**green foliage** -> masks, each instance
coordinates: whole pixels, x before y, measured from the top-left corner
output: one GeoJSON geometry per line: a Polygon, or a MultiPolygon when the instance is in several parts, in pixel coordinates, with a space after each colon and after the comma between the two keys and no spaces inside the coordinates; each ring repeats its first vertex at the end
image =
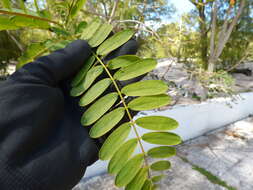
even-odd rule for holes
{"type": "MultiPolygon", "coordinates": [[[[43,29],[48,31],[53,37],[44,41],[35,43],[28,47],[25,53],[20,57],[18,68],[42,55],[48,53],[64,46],[74,39],[79,37],[88,41],[89,45],[97,48],[96,52],[89,58],[72,81],[70,95],[74,97],[80,97],[79,105],[88,109],[82,114],[81,123],[84,127],[88,127],[93,126],[89,129],[91,138],[99,138],[113,131],[106,140],[101,149],[99,155],[100,159],[109,161],[108,170],[109,173],[116,175],[115,184],[119,187],[124,187],[129,190],[136,189],[153,189],[154,187],[150,174],[152,170],[160,170],[169,169],[168,164],[170,162],[160,161],[150,166],[148,159],[149,155],[153,158],[163,158],[171,156],[175,153],[175,149],[171,147],[154,149],[149,151],[144,149],[143,142],[160,145],[176,145],[182,142],[180,137],[173,133],[166,132],[179,126],[175,120],[161,116],[155,116],[145,117],[134,120],[132,115],[132,111],[156,109],[169,104],[172,100],[166,93],[168,89],[167,85],[161,81],[152,80],[133,83],[122,88],[118,86],[118,81],[126,81],[146,74],[154,69],[157,65],[157,61],[153,59],[143,59],[139,57],[131,55],[120,56],[112,60],[106,65],[102,60],[110,53],[124,44],[133,37],[135,31],[128,29],[118,31],[108,38],[113,29],[113,25],[102,21],[100,18],[95,18],[88,24],[78,19],[78,14],[86,1],[80,0],[70,4],[68,1],[56,1],[53,7],[53,1],[48,1],[49,8],[46,9],[35,1],[33,9],[38,12],[33,13],[22,4],[21,9],[17,9],[8,10],[3,18],[11,19],[17,28],[32,27],[43,29]],[[152,130],[157,132],[148,132],[141,137],[137,130],[138,127],[152,130]],[[128,136],[132,131],[137,137],[129,140],[128,136]],[[134,154],[138,146],[141,151],[141,154],[134,154]],[[60,19],[56,21],[48,18],[53,18],[56,14],[60,19]],[[101,78],[102,73],[106,73],[108,78],[101,78]],[[128,102],[126,98],[130,96],[134,99],[128,102]],[[124,124],[122,121],[123,118],[127,118],[124,124]],[[113,85],[113,89],[108,87],[113,85]],[[74,17],[76,22],[73,21],[74,17]]],[[[0,27],[7,27],[6,21],[0,27]]],[[[124,2],[120,0],[120,6],[124,2]]]]}

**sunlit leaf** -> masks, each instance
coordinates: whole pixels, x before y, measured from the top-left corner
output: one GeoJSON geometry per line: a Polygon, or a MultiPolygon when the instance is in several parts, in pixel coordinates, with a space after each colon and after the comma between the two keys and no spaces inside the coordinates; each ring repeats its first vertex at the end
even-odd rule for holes
{"type": "Polygon", "coordinates": [[[157,61],[153,59],[144,59],[140,61],[126,67],[121,68],[120,70],[115,73],[114,78],[121,81],[124,80],[128,80],[142,75],[147,73],[151,71],[156,67],[157,63],[157,61]]]}
{"type": "Polygon", "coordinates": [[[125,109],[121,107],[112,111],[105,115],[99,120],[95,123],[95,124],[91,129],[89,135],[90,133],[90,137],[95,138],[101,137],[102,136],[112,129],[115,125],[117,125],[120,120],[122,119],[125,113],[125,109]]]}
{"type": "Polygon", "coordinates": [[[119,56],[113,59],[108,62],[108,68],[111,69],[117,69],[123,67],[125,67],[131,65],[136,63],[134,62],[137,62],[141,60],[142,59],[137,56],[133,55],[122,55],[124,56],[119,56]]]}
{"type": "Polygon", "coordinates": [[[71,34],[65,30],[61,28],[56,27],[52,27],[50,28],[51,30],[52,31],[58,35],[68,36],[71,34]]]}
{"type": "Polygon", "coordinates": [[[48,22],[47,21],[39,20],[35,19],[22,16],[14,16],[12,17],[11,18],[11,22],[15,25],[21,27],[28,27],[37,28],[46,29],[50,28],[50,26],[48,22]]]}
{"type": "Polygon", "coordinates": [[[11,22],[9,18],[8,17],[0,16],[0,31],[3,30],[15,30],[20,28],[21,27],[17,26],[11,22]]]}
{"type": "Polygon", "coordinates": [[[178,126],[178,122],[175,120],[171,118],[162,116],[144,116],[146,117],[141,117],[136,120],[136,124],[141,127],[146,129],[155,130],[172,130],[177,128],[178,126]]]}
{"type": "Polygon", "coordinates": [[[26,13],[27,13],[27,10],[25,5],[24,0],[19,0],[19,4],[21,9],[26,13]]]}
{"type": "Polygon", "coordinates": [[[85,92],[92,84],[99,75],[102,74],[103,70],[103,67],[102,66],[98,66],[91,68],[87,73],[85,76],[85,77],[79,85],[72,88],[70,92],[70,95],[74,97],[79,96],[85,92]]]}
{"type": "Polygon", "coordinates": [[[168,89],[168,87],[165,82],[158,80],[144,80],[146,81],[142,81],[131,84],[128,85],[123,88],[122,88],[121,92],[126,95],[129,96],[148,96],[162,94],[166,93],[168,89]]]}
{"type": "Polygon", "coordinates": [[[124,166],[127,161],[133,153],[136,147],[137,147],[137,143],[138,143],[137,139],[131,139],[129,140],[119,147],[119,148],[115,153],[109,163],[108,168],[108,173],[113,174],[117,174],[124,166]]]}
{"type": "Polygon", "coordinates": [[[86,110],[81,119],[81,122],[83,126],[88,126],[92,124],[98,120],[104,114],[111,108],[118,98],[118,94],[116,93],[111,93],[102,97],[93,104],[86,110]]]}
{"type": "Polygon", "coordinates": [[[95,57],[93,56],[91,56],[84,64],[82,68],[80,70],[76,75],[72,81],[71,85],[73,86],[71,87],[77,86],[84,78],[90,68],[94,62],[95,61],[95,57]]]}
{"type": "Polygon", "coordinates": [[[176,154],[176,148],[172,147],[164,146],[159,146],[161,147],[156,147],[151,149],[147,152],[148,156],[149,156],[153,158],[165,158],[173,156],[177,155],[176,154]]]}
{"type": "Polygon", "coordinates": [[[112,82],[110,78],[106,78],[102,80],[93,85],[82,97],[79,102],[80,107],[81,106],[85,106],[89,104],[95,100],[97,98],[110,86],[111,82],[112,82]]]}
{"type": "Polygon", "coordinates": [[[101,20],[99,18],[95,18],[92,22],[88,24],[88,26],[84,28],[81,36],[81,39],[86,40],[90,39],[95,33],[99,28],[101,24],[101,20]]]}
{"type": "Polygon", "coordinates": [[[131,182],[126,186],[125,190],[141,190],[141,189],[147,178],[148,174],[148,167],[143,167],[145,168],[141,168],[137,174],[131,182]]]}
{"type": "Polygon", "coordinates": [[[142,139],[147,142],[152,144],[165,145],[176,145],[181,143],[181,138],[177,135],[175,133],[165,132],[150,132],[152,133],[147,133],[142,136],[142,139]]]}
{"type": "Polygon", "coordinates": [[[126,30],[119,32],[115,34],[111,37],[102,43],[97,50],[97,54],[100,55],[105,55],[111,52],[119,47],[125,43],[133,36],[134,32],[135,31],[129,30],[126,30]]]}
{"type": "Polygon", "coordinates": [[[143,154],[139,154],[127,161],[127,162],[123,168],[120,171],[117,175],[115,181],[115,185],[119,187],[121,187],[125,186],[131,182],[131,181],[135,176],[139,170],[141,166],[143,163],[144,159],[144,155],[143,154]]]}
{"type": "Polygon", "coordinates": [[[163,161],[158,161],[154,163],[150,166],[151,169],[155,171],[160,171],[169,169],[171,166],[170,162],[169,161],[161,160],[163,161]]]}
{"type": "Polygon", "coordinates": [[[104,25],[103,23],[101,27],[100,25],[100,27],[97,31],[88,42],[91,47],[96,47],[100,45],[108,36],[111,32],[113,28],[113,26],[109,24],[105,23],[104,25]]]}
{"type": "Polygon", "coordinates": [[[165,175],[161,175],[157,176],[152,177],[152,179],[151,179],[153,183],[156,183],[160,181],[164,176],[165,175]]]}
{"type": "Polygon", "coordinates": [[[99,158],[102,160],[106,160],[110,159],[113,155],[118,149],[120,146],[128,136],[131,130],[131,127],[129,123],[124,123],[111,134],[106,140],[103,144],[99,152],[99,158]]]}
{"type": "Polygon", "coordinates": [[[133,100],[128,104],[128,107],[133,110],[140,111],[145,110],[149,110],[159,108],[163,106],[167,105],[171,102],[171,98],[167,95],[163,94],[162,95],[146,96],[140,97],[133,100]]]}

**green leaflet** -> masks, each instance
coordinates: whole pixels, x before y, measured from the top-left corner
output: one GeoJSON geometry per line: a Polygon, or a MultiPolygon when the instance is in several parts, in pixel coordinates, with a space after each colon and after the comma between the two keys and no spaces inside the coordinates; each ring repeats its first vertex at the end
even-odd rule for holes
{"type": "Polygon", "coordinates": [[[11,1],[9,0],[1,0],[1,5],[2,3],[3,8],[7,8],[7,9],[11,10],[11,1]]]}
{"type": "Polygon", "coordinates": [[[142,187],[142,189],[140,190],[153,190],[152,186],[152,182],[151,181],[147,179],[142,187]]]}
{"type": "Polygon", "coordinates": [[[143,154],[139,154],[127,161],[127,162],[123,168],[120,171],[117,175],[115,181],[115,185],[119,187],[121,187],[125,186],[131,182],[131,181],[135,176],[138,172],[140,168],[143,163],[144,159],[144,155],[143,154]]]}
{"type": "Polygon", "coordinates": [[[171,100],[170,96],[163,94],[161,95],[147,96],[139,97],[131,101],[128,105],[129,108],[136,111],[149,110],[154,109],[167,105],[171,102],[171,100]]]}
{"type": "Polygon", "coordinates": [[[42,43],[33,43],[35,44],[31,44],[24,53],[18,60],[19,62],[16,67],[17,67],[18,70],[20,68],[27,63],[34,61],[34,59],[46,52],[49,49],[42,43]]]}
{"type": "Polygon", "coordinates": [[[123,106],[112,111],[105,115],[96,123],[95,124],[91,129],[89,135],[90,133],[90,137],[95,138],[101,137],[102,136],[112,129],[114,126],[118,124],[118,123],[123,117],[125,113],[125,108],[124,110],[123,106]]]}
{"type": "Polygon", "coordinates": [[[158,80],[145,80],[147,81],[142,81],[131,84],[128,85],[123,88],[122,88],[121,92],[126,95],[129,96],[146,96],[162,94],[166,93],[168,89],[168,87],[165,82],[158,80]]]}
{"type": "Polygon", "coordinates": [[[143,167],[145,168],[141,168],[137,174],[131,182],[126,186],[125,190],[141,190],[141,189],[145,182],[147,178],[148,174],[148,170],[149,168],[147,167],[143,167]]]}
{"type": "Polygon", "coordinates": [[[141,60],[138,56],[132,55],[122,55],[124,56],[120,56],[113,59],[108,62],[108,68],[111,69],[117,69],[119,68],[128,66],[134,64],[136,62],[141,60]]]}
{"type": "Polygon", "coordinates": [[[73,87],[78,85],[84,78],[90,68],[94,62],[95,61],[95,57],[93,56],[91,56],[85,63],[81,69],[78,73],[74,78],[72,81],[71,86],[73,87]]]}
{"type": "Polygon", "coordinates": [[[151,169],[155,171],[160,171],[169,169],[171,166],[170,162],[169,161],[161,160],[163,161],[158,161],[154,163],[150,166],[151,169]]]}
{"type": "Polygon", "coordinates": [[[96,121],[108,111],[113,105],[117,100],[118,98],[118,94],[116,93],[111,93],[102,97],[97,101],[89,107],[83,115],[81,119],[81,122],[83,126],[88,126],[92,124],[96,121]]]}
{"type": "Polygon", "coordinates": [[[88,24],[86,23],[88,22],[83,21],[79,23],[75,30],[75,34],[80,33],[86,28],[88,24]]]}
{"type": "Polygon", "coordinates": [[[97,98],[110,86],[111,82],[112,82],[110,78],[106,78],[102,80],[93,85],[87,92],[87,93],[84,94],[80,100],[79,105],[81,106],[85,106],[89,104],[95,100],[97,98]]]}
{"type": "Polygon", "coordinates": [[[15,30],[21,28],[17,26],[10,22],[10,19],[8,17],[0,16],[0,31],[3,30],[15,30]]]}
{"type": "Polygon", "coordinates": [[[178,126],[178,122],[175,120],[171,118],[162,116],[145,116],[147,117],[142,117],[137,119],[136,122],[137,125],[143,128],[153,130],[172,130],[177,128],[178,126]]]}
{"type": "Polygon", "coordinates": [[[81,83],[77,86],[72,88],[70,92],[70,95],[74,97],[79,96],[85,92],[92,84],[99,75],[102,74],[103,70],[103,67],[101,66],[98,66],[91,68],[87,73],[85,77],[81,83]]]}
{"type": "Polygon", "coordinates": [[[93,19],[93,20],[90,24],[89,23],[87,27],[85,27],[82,33],[81,39],[85,40],[89,40],[95,33],[97,31],[101,24],[101,20],[98,18],[97,18],[93,19]]]}
{"type": "Polygon", "coordinates": [[[111,32],[113,28],[113,26],[109,24],[105,23],[106,24],[102,24],[102,25],[98,30],[92,37],[88,42],[91,47],[96,47],[100,45],[108,36],[111,32]]]}
{"type": "Polygon", "coordinates": [[[160,181],[164,176],[165,175],[161,175],[157,176],[152,177],[152,179],[151,179],[153,183],[156,183],[160,181]]]}
{"type": "Polygon", "coordinates": [[[86,2],[86,0],[77,0],[76,3],[72,8],[70,13],[70,17],[72,18],[76,16],[78,12],[82,9],[86,2]]]}
{"type": "Polygon", "coordinates": [[[129,30],[126,30],[119,32],[115,34],[111,37],[102,43],[97,50],[97,54],[100,55],[105,55],[111,52],[119,47],[125,43],[133,36],[134,32],[135,31],[129,30]]]}
{"type": "Polygon", "coordinates": [[[172,147],[164,146],[158,146],[160,147],[156,147],[151,149],[147,152],[147,155],[153,158],[167,158],[173,156],[177,155],[176,154],[176,148],[172,147]]]}
{"type": "Polygon", "coordinates": [[[68,36],[71,34],[65,30],[61,28],[56,27],[52,27],[50,28],[51,30],[52,31],[58,35],[68,36]]]}
{"type": "Polygon", "coordinates": [[[142,139],[146,142],[153,144],[164,145],[176,145],[181,143],[181,138],[177,135],[175,133],[165,132],[150,132],[152,133],[147,133],[142,136],[142,139]]]}
{"type": "Polygon", "coordinates": [[[120,146],[128,136],[131,130],[131,127],[129,123],[124,123],[111,134],[106,140],[103,144],[102,147],[99,152],[99,158],[102,160],[109,160],[114,154],[118,149],[120,146]]]}
{"type": "Polygon", "coordinates": [[[19,27],[30,27],[35,28],[48,29],[50,26],[48,22],[44,21],[31,18],[20,16],[12,16],[14,17],[10,17],[12,18],[10,19],[13,24],[19,27]]]}
{"type": "Polygon", "coordinates": [[[55,42],[51,40],[49,40],[49,41],[45,43],[45,45],[48,49],[50,51],[55,51],[66,47],[66,45],[67,45],[72,42],[68,40],[63,40],[59,42],[55,42]]]}
{"type": "Polygon", "coordinates": [[[157,61],[153,59],[144,59],[140,61],[126,67],[121,68],[121,69],[114,74],[114,78],[121,81],[124,80],[128,80],[142,75],[147,73],[151,71],[156,67],[157,63],[157,61]]]}
{"type": "Polygon", "coordinates": [[[136,148],[138,141],[137,139],[130,139],[118,148],[118,149],[113,156],[109,163],[108,168],[108,173],[113,174],[117,174],[124,166],[127,161],[131,156],[136,148]]]}

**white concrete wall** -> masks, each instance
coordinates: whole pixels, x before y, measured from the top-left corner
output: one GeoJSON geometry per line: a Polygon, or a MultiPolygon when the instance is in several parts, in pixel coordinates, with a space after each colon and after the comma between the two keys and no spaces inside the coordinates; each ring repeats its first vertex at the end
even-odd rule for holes
{"type": "MultiPolygon", "coordinates": [[[[250,115],[253,115],[253,93],[242,93],[240,99],[235,102],[228,98],[219,98],[198,104],[188,105],[182,105],[176,106],[171,109],[157,112],[151,111],[140,112],[136,117],[139,117],[145,115],[161,115],[171,117],[177,120],[180,125],[177,129],[173,131],[181,136],[184,141],[190,139],[194,138],[210,131],[224,126],[247,117],[250,115]]],[[[107,162],[98,161],[95,164],[88,168],[84,178],[89,178],[106,172],[107,162]]],[[[147,130],[138,128],[138,132],[142,134],[147,130]]],[[[154,145],[144,144],[144,147],[148,149],[154,145]]],[[[130,134],[130,138],[134,136],[134,134],[130,134]]]]}

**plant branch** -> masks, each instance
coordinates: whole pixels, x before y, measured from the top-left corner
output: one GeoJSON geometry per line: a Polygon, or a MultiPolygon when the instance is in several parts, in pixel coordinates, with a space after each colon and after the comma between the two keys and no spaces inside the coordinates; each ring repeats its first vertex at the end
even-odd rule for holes
{"type": "MultiPolygon", "coordinates": [[[[148,167],[149,165],[147,160],[147,156],[145,152],[144,148],[142,144],[140,135],[139,135],[135,125],[135,123],[131,114],[128,107],[122,94],[116,82],[110,72],[106,66],[98,56],[94,53],[93,54],[99,62],[103,67],[108,75],[112,81],[116,89],[116,90],[120,97],[121,101],[122,102],[125,109],[129,118],[130,122],[131,125],[134,130],[135,133],[139,144],[142,152],[144,154],[144,158],[146,166],[148,167]]],[[[150,173],[149,176],[150,178],[150,173]]]]}
{"type": "Polygon", "coordinates": [[[24,49],[21,43],[19,43],[17,39],[16,40],[15,36],[14,36],[9,32],[11,31],[6,30],[7,35],[9,35],[9,36],[17,46],[21,52],[24,52],[24,49]]]}
{"type": "Polygon", "coordinates": [[[55,21],[49,19],[36,16],[26,14],[15,12],[8,11],[4,10],[0,10],[0,14],[11,15],[20,16],[28,18],[32,18],[33,19],[45,21],[56,24],[57,25],[61,26],[61,24],[55,21]]]}
{"type": "Polygon", "coordinates": [[[111,23],[115,15],[117,7],[118,7],[119,0],[116,0],[113,7],[110,17],[108,23],[109,21],[109,25],[111,23]]]}

